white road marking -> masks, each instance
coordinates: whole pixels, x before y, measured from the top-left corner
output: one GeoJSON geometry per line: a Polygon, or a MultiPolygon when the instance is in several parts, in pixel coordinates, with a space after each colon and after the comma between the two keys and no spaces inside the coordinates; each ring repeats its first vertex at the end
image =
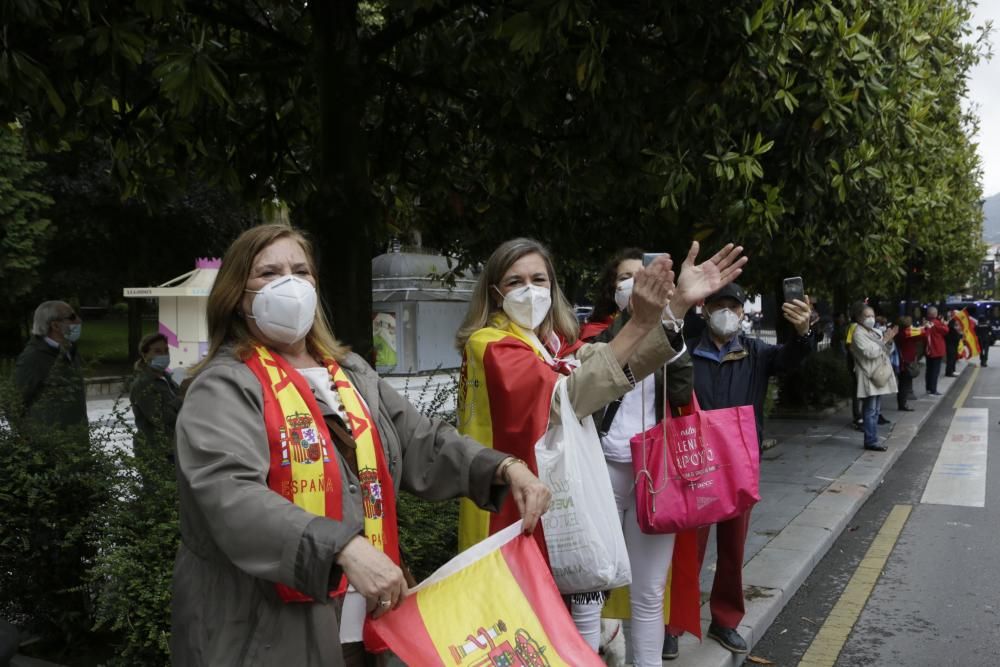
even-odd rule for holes
{"type": "Polygon", "coordinates": [[[970,397],[973,399],[980,400],[1000,400],[1000,396],[986,396],[974,395],[970,397]]]}
{"type": "Polygon", "coordinates": [[[960,408],[956,412],[942,445],[939,455],[924,491],[921,503],[976,507],[985,507],[987,463],[987,439],[989,410],[984,408],[960,408]]]}

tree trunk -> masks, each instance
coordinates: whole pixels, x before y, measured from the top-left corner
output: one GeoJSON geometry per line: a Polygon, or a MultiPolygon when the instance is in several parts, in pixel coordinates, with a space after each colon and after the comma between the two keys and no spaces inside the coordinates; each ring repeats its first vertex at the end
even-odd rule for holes
{"type": "Polygon", "coordinates": [[[357,0],[333,2],[313,2],[308,6],[313,15],[314,67],[319,94],[320,138],[316,151],[318,159],[318,189],[309,200],[307,228],[312,232],[320,265],[319,284],[336,336],[371,361],[372,343],[372,324],[371,261],[375,245],[376,210],[371,195],[368,165],[368,138],[361,124],[370,93],[367,69],[358,35],[357,0]]]}

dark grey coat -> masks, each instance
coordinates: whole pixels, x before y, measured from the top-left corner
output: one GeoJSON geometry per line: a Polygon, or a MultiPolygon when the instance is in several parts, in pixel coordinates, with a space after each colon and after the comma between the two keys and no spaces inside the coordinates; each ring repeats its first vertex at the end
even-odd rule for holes
{"type": "Polygon", "coordinates": [[[21,396],[27,417],[36,423],[58,427],[88,425],[84,381],[79,358],[74,347],[57,349],[50,346],[43,337],[33,336],[16,360],[14,377],[15,385],[21,396]]]}

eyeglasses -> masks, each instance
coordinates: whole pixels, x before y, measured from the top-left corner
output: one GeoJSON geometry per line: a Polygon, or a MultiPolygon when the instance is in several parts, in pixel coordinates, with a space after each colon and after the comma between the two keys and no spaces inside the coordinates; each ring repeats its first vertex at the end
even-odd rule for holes
{"type": "Polygon", "coordinates": [[[56,321],[77,321],[81,319],[77,313],[72,313],[69,315],[64,316],[56,319],[56,321]]]}

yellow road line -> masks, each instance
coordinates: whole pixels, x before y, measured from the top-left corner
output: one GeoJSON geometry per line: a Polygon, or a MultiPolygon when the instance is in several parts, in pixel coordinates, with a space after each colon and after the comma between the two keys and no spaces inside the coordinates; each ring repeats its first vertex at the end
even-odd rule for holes
{"type": "Polygon", "coordinates": [[[911,505],[895,505],[891,511],[861,562],[800,662],[798,667],[833,667],[853,627],[859,618],[912,509],[911,505]]]}
{"type": "Polygon", "coordinates": [[[973,387],[981,369],[979,366],[975,366],[970,380],[966,384],[956,401],[954,405],[954,409],[957,410],[963,407],[964,403],[971,391],[972,387],[973,387]]]}

